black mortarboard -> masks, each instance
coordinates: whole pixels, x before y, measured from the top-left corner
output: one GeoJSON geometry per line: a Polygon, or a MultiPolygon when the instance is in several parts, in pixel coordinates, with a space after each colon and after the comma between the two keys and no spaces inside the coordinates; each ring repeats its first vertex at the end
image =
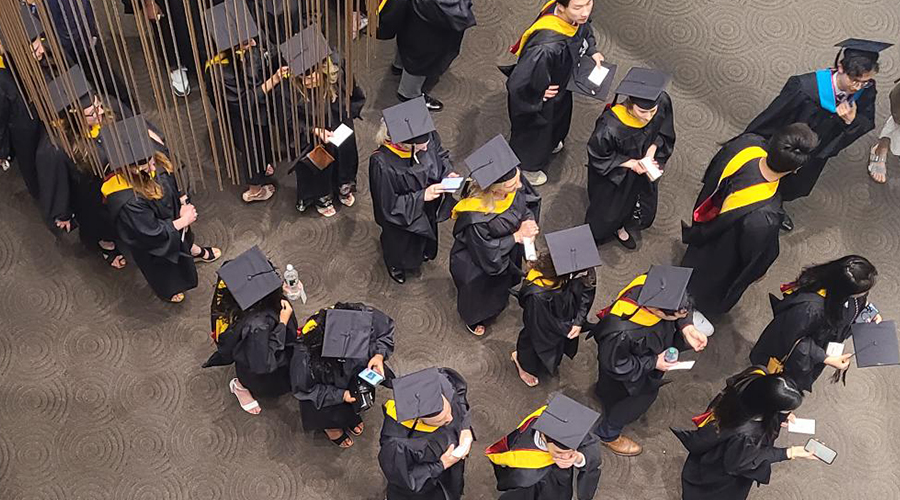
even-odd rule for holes
{"type": "Polygon", "coordinates": [[[432,416],[443,410],[443,389],[442,376],[437,368],[428,368],[393,380],[393,388],[398,422],[432,416]]]}
{"type": "Polygon", "coordinates": [[[54,109],[57,113],[64,110],[76,102],[85,107],[90,106],[92,95],[91,88],[82,69],[79,65],[73,65],[66,73],[62,74],[48,84],[48,94],[50,98],[54,109]]]}
{"type": "Polygon", "coordinates": [[[282,280],[275,269],[265,255],[256,245],[234,259],[224,264],[218,271],[218,275],[224,282],[242,310],[246,310],[268,295],[279,289],[282,285],[282,280]]]}
{"type": "Polygon", "coordinates": [[[373,318],[371,312],[341,309],[330,309],[326,311],[325,329],[322,352],[322,357],[345,359],[369,359],[369,345],[372,329],[372,322],[373,318]]]}
{"type": "Polygon", "coordinates": [[[287,63],[293,75],[303,75],[327,58],[330,52],[328,41],[324,37],[316,24],[312,24],[280,45],[279,49],[282,57],[287,63]]]}
{"type": "Polygon", "coordinates": [[[602,66],[608,70],[608,73],[599,86],[592,82],[589,78],[596,67],[596,62],[589,56],[584,56],[575,68],[567,86],[567,90],[575,92],[602,101],[607,99],[617,71],[617,65],[604,62],[602,66]]]}
{"type": "Polygon", "coordinates": [[[620,83],[615,93],[630,97],[633,103],[643,109],[650,109],[657,105],[660,96],[667,85],[670,77],[661,71],[645,68],[633,67],[620,83]]]}
{"type": "Polygon", "coordinates": [[[383,115],[391,141],[398,144],[403,143],[415,143],[420,144],[426,142],[428,134],[436,130],[431,115],[426,106],[423,95],[383,110],[383,115]]]}
{"type": "Polygon", "coordinates": [[[900,349],[897,336],[896,325],[894,321],[883,321],[879,323],[861,323],[851,325],[856,360],[858,368],[877,366],[895,365],[900,364],[900,349]]]}
{"type": "Polygon", "coordinates": [[[469,170],[469,175],[481,189],[486,189],[494,183],[511,179],[515,174],[515,169],[520,165],[520,161],[502,135],[497,135],[465,159],[465,163],[469,170]]]}
{"type": "Polygon", "coordinates": [[[601,265],[600,256],[589,224],[579,226],[547,234],[546,239],[556,273],[559,276],[580,271],[601,265]]]}
{"type": "Polygon", "coordinates": [[[110,167],[115,169],[142,164],[149,160],[154,154],[163,148],[150,138],[148,132],[149,126],[144,117],[139,115],[112,124],[102,128],[100,134],[100,143],[103,148],[110,167]]]}
{"type": "Polygon", "coordinates": [[[581,446],[584,439],[593,428],[600,416],[597,412],[562,394],[556,394],[534,424],[534,429],[554,441],[568,448],[574,450],[581,446]]]}
{"type": "MultiPolygon", "coordinates": [[[[835,47],[839,47],[841,51],[845,50],[852,50],[870,53],[873,59],[877,60],[880,52],[894,45],[889,43],[853,38],[850,38],[836,44],[835,47]]],[[[838,55],[840,56],[840,51],[838,55]]]]}
{"type": "Polygon", "coordinates": [[[693,270],[685,267],[654,265],[649,272],[638,299],[638,304],[643,307],[651,307],[669,311],[676,311],[681,308],[686,289],[693,270]]]}
{"type": "Polygon", "coordinates": [[[34,14],[29,6],[24,4],[20,4],[20,14],[25,30],[27,36],[30,41],[33,41],[41,36],[44,32],[42,24],[39,18],[34,14]]]}
{"type": "Polygon", "coordinates": [[[222,52],[249,41],[258,35],[258,28],[244,1],[240,0],[224,0],[226,1],[209,9],[205,13],[206,28],[212,35],[216,52],[222,52]]]}

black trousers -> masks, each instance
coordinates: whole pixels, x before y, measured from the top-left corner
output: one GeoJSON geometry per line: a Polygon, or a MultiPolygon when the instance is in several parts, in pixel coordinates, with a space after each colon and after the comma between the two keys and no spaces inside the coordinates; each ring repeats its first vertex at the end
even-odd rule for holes
{"type": "Polygon", "coordinates": [[[657,387],[631,395],[622,383],[601,374],[595,389],[596,394],[600,400],[603,408],[602,418],[597,432],[603,441],[610,442],[618,438],[624,428],[644,415],[658,397],[659,388],[657,387]]]}

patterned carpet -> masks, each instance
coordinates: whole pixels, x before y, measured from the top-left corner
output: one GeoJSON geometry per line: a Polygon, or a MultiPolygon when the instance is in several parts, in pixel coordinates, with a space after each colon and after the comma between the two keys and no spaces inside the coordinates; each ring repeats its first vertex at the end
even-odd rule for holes
{"type": "MultiPolygon", "coordinates": [[[[9,171],[0,185],[0,496],[5,499],[242,500],[382,499],[385,482],[375,460],[381,416],[377,410],[366,415],[367,432],[350,451],[338,450],[321,436],[302,433],[296,401],[289,397],[261,401],[261,415],[243,413],[226,387],[234,369],[200,369],[211,350],[207,314],[216,265],[201,266],[200,285],[179,307],[156,300],[134,266],[116,272],[81,247],[74,234],[56,240],[41,224],[20,180],[9,171]]],[[[688,215],[701,175],[717,144],[738,132],[772,98],[789,75],[824,67],[832,62],[834,42],[853,35],[898,41],[900,16],[895,0],[737,0],[605,0],[597,4],[593,22],[603,54],[622,68],[646,64],[670,71],[678,137],[675,155],[662,182],[659,218],[634,253],[610,244],[600,249],[604,262],[595,310],[605,305],[624,284],[654,263],[670,263],[680,258],[679,223],[688,215]]],[[[338,300],[364,301],[384,310],[397,321],[397,352],[389,364],[401,374],[436,364],[456,368],[468,379],[478,442],[467,466],[467,499],[497,498],[490,465],[479,451],[508,431],[556,390],[598,407],[589,390],[596,376],[595,344],[586,342],[576,360],[563,362],[561,377],[527,390],[509,360],[520,322],[520,310],[513,304],[483,339],[467,334],[455,311],[455,291],[447,269],[451,225],[442,225],[440,257],[404,286],[393,284],[382,265],[363,162],[357,205],[329,220],[293,211],[294,181],[280,170],[281,189],[271,203],[243,206],[236,186],[217,191],[213,175],[207,173],[207,189],[193,196],[199,211],[198,240],[221,246],[229,258],[258,243],[280,267],[290,262],[300,270],[311,300],[296,309],[299,318],[338,300]]],[[[797,274],[800,266],[855,252],[874,260],[882,278],[872,297],[888,318],[899,316],[900,170],[892,158],[887,186],[870,183],[863,168],[871,134],[833,161],[812,196],[789,207],[798,229],[782,238],[782,254],[766,278],[749,289],[740,305],[723,321],[693,371],[673,373],[654,408],[627,432],[645,445],[644,455],[626,460],[605,452],[599,498],[613,500],[680,499],[680,470],[685,453],[667,427],[689,425],[729,375],[746,366],[749,348],[770,317],[766,295],[797,274]]],[[[900,498],[900,419],[899,369],[853,370],[845,387],[819,384],[798,415],[817,419],[818,437],[839,452],[834,466],[804,461],[776,465],[771,485],[750,494],[754,499],[810,500],[835,496],[884,500],[900,498]]],[[[538,0],[476,0],[478,24],[466,37],[462,55],[434,92],[448,107],[434,119],[456,161],[497,133],[507,133],[504,80],[495,66],[538,9],[538,0]]],[[[544,232],[580,223],[586,204],[585,143],[602,106],[579,97],[568,146],[555,160],[544,194],[544,232]]],[[[393,104],[397,79],[390,75],[391,42],[372,42],[361,82],[370,98],[358,131],[363,158],[374,148],[372,137],[380,109],[393,104]]],[[[888,51],[881,66],[878,128],[886,120],[886,88],[900,73],[897,48],[888,51]]],[[[803,435],[784,435],[781,444],[804,444],[803,435]]],[[[191,111],[202,117],[198,91],[191,96],[191,111]]]]}

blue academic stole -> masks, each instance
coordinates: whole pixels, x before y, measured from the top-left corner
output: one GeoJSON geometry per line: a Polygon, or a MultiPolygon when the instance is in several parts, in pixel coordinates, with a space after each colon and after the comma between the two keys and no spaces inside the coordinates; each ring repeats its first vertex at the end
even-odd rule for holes
{"type": "MultiPolygon", "coordinates": [[[[820,106],[832,113],[836,113],[837,104],[832,81],[832,70],[828,69],[825,69],[816,71],[816,78],[818,90],[820,106]]],[[[865,89],[861,89],[851,96],[850,101],[855,103],[860,97],[865,89]]]]}

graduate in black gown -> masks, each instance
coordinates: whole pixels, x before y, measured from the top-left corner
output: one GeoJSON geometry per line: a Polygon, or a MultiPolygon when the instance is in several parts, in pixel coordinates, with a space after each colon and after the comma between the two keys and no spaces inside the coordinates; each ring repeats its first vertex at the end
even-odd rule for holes
{"type": "Polygon", "coordinates": [[[471,411],[467,398],[467,384],[460,374],[450,368],[429,368],[393,380],[394,399],[387,401],[384,406],[384,421],[381,433],[378,462],[387,480],[386,500],[460,500],[464,493],[465,459],[470,451],[474,436],[471,427],[471,411]]]}
{"type": "Polygon", "coordinates": [[[468,330],[478,336],[483,335],[487,324],[499,315],[508,305],[510,288],[519,283],[524,275],[521,269],[524,252],[523,241],[527,238],[535,238],[539,232],[537,221],[540,198],[520,174],[518,159],[502,136],[497,136],[466,159],[472,181],[464,190],[465,195],[452,210],[452,217],[456,220],[453,231],[455,240],[450,254],[450,272],[457,289],[457,309],[468,330]]]}
{"type": "Polygon", "coordinates": [[[317,24],[312,24],[280,47],[282,57],[289,62],[293,92],[283,97],[286,103],[296,103],[298,109],[287,118],[289,125],[288,142],[295,141],[299,136],[299,147],[295,148],[301,157],[293,167],[297,183],[297,211],[304,212],[313,204],[321,215],[330,217],[336,214],[333,201],[336,196],[342,205],[349,207],[354,205],[359,158],[353,122],[359,118],[365,102],[365,95],[355,81],[349,78],[337,52],[331,51],[317,24]],[[329,164],[316,166],[307,156],[314,146],[324,150],[334,159],[329,164]],[[339,128],[343,131],[348,128],[351,134],[337,146],[330,142],[339,128]],[[310,129],[315,116],[320,116],[319,128],[310,129]]]}
{"type": "Polygon", "coordinates": [[[804,165],[817,144],[816,135],[803,123],[788,126],[768,140],[753,134],[742,135],[726,143],[713,158],[704,175],[702,188],[695,204],[690,228],[683,224],[682,241],[689,245],[680,265],[694,269],[688,289],[698,309],[708,315],[724,313],[731,310],[749,286],[764,275],[779,254],[779,230],[784,212],[779,192],[781,180],[804,165]]]}
{"type": "Polygon", "coordinates": [[[207,27],[213,39],[215,55],[205,63],[206,80],[209,100],[228,127],[228,137],[224,138],[226,155],[233,155],[240,174],[248,184],[248,190],[241,195],[244,202],[265,201],[274,196],[275,186],[266,179],[274,174],[272,136],[273,119],[271,111],[279,100],[276,90],[288,74],[288,67],[274,68],[271,62],[278,58],[268,56],[266,39],[258,39],[258,29],[243,0],[226,0],[204,12],[207,27]]]}
{"type": "Polygon", "coordinates": [[[460,52],[464,32],[476,24],[473,9],[473,0],[408,0],[405,7],[407,11],[402,23],[397,24],[396,36],[397,40],[397,56],[392,67],[402,75],[398,89],[398,98],[403,101],[423,96],[430,111],[439,111],[443,109],[443,103],[427,94],[443,73],[447,71],[460,52]]]}
{"type": "Polygon", "coordinates": [[[589,227],[584,225],[546,235],[549,251],[540,255],[530,266],[518,294],[518,300],[523,312],[523,327],[519,333],[515,351],[511,355],[523,382],[530,387],[537,386],[540,376],[556,376],[564,354],[573,359],[578,350],[579,336],[587,323],[586,318],[595,297],[597,277],[594,268],[600,265],[600,258],[589,227]]]}
{"type": "Polygon", "coordinates": [[[384,364],[392,355],[394,348],[394,320],[381,311],[361,303],[339,303],[332,307],[318,311],[300,329],[299,344],[295,349],[291,367],[293,394],[299,401],[302,424],[305,431],[322,430],[334,444],[347,449],[355,443],[348,433],[357,438],[364,430],[362,414],[372,408],[360,395],[360,389],[370,391],[374,397],[375,387],[361,380],[359,376],[367,368],[390,380],[393,376],[384,364]]]}
{"type": "Polygon", "coordinates": [[[235,365],[235,377],[229,381],[229,391],[236,396],[243,410],[252,414],[260,414],[261,408],[255,397],[275,397],[291,391],[291,361],[298,335],[298,325],[291,304],[283,295],[282,281],[274,267],[258,247],[254,246],[220,268],[211,306],[211,336],[217,349],[202,367],[235,365]]]}
{"type": "Polygon", "coordinates": [[[698,428],[690,431],[671,429],[689,452],[682,471],[683,500],[746,500],[754,483],[761,485],[769,483],[772,464],[797,458],[816,459],[802,445],[783,449],[774,445],[785,418],[803,402],[802,393],[788,380],[778,375],[767,375],[763,368],[753,367],[727,380],[727,387],[713,400],[705,413],[693,419],[698,428]]]}
{"type": "MultiPolygon", "coordinates": [[[[849,368],[851,353],[836,355],[825,354],[829,343],[843,343],[851,334],[851,328],[868,305],[868,294],[876,282],[877,272],[873,264],[861,256],[849,255],[830,262],[805,268],[794,282],[782,285],[783,299],[770,296],[774,316],[757,341],[750,354],[752,364],[766,366],[770,373],[780,372],[783,376],[792,380],[800,390],[809,392],[826,366],[835,367],[836,375],[849,368]]],[[[879,323],[882,317],[876,316],[872,320],[879,323]]]]}
{"type": "Polygon", "coordinates": [[[666,372],[674,365],[665,359],[666,350],[673,347],[680,352],[690,349],[700,352],[707,346],[707,337],[693,325],[694,313],[690,297],[683,292],[690,276],[690,269],[667,266],[653,266],[649,273],[639,276],[620,292],[616,300],[600,313],[601,319],[590,334],[598,343],[598,380],[594,390],[603,405],[603,417],[597,432],[603,443],[614,453],[621,456],[636,456],[642,452],[642,446],[622,433],[623,429],[646,413],[657,397],[666,372]]]}
{"type": "Polygon", "coordinates": [[[561,394],[556,394],[549,404],[540,408],[524,419],[515,430],[486,449],[485,453],[492,464],[497,481],[497,489],[502,492],[499,500],[592,500],[599,486],[601,459],[597,436],[591,431],[600,415],[587,407],[561,394]]]}
{"type": "Polygon", "coordinates": [[[588,144],[588,189],[589,203],[585,219],[599,243],[614,238],[629,250],[637,247],[631,230],[649,228],[656,216],[659,179],[654,172],[648,172],[645,163],[661,173],[673,152],[675,143],[674,117],[671,99],[664,90],[668,77],[661,72],[642,68],[632,68],[617,90],[617,94],[626,95],[627,99],[621,105],[615,102],[600,115],[588,144]]]}
{"type": "MultiPolygon", "coordinates": [[[[819,136],[820,142],[800,171],[785,180],[780,190],[784,201],[790,201],[809,195],[828,161],[874,128],[876,95],[877,91],[874,78],[879,70],[878,53],[892,44],[853,39],[849,39],[838,44],[842,51],[835,60],[835,67],[790,77],[779,94],[762,113],[749,124],[745,133],[752,133],[769,139],[782,128],[793,123],[806,123],[819,136]]],[[[784,230],[793,230],[793,223],[788,216],[785,220],[784,230]]]]}
{"type": "Polygon", "coordinates": [[[376,137],[379,147],[370,157],[369,166],[370,191],[372,195],[375,222],[381,227],[381,246],[384,260],[391,278],[401,284],[406,282],[406,273],[418,271],[423,262],[436,259],[438,247],[438,222],[448,219],[452,196],[440,185],[443,178],[460,176],[453,171],[449,153],[443,146],[422,97],[383,110],[384,119],[376,137]],[[408,127],[407,123],[416,125],[408,127]]]}
{"type": "Polygon", "coordinates": [[[560,151],[570,128],[573,105],[573,97],[567,85],[579,60],[583,57],[591,57],[598,66],[604,57],[598,52],[589,17],[593,7],[593,0],[552,0],[543,5],[537,19],[509,50],[518,57],[516,66],[500,68],[507,75],[508,109],[511,126],[510,144],[522,162],[522,169],[532,184],[537,187],[547,181],[545,172],[549,165],[551,153],[560,151]]]}
{"type": "Polygon", "coordinates": [[[198,279],[195,261],[212,262],[221,257],[221,250],[213,247],[202,247],[194,243],[194,237],[190,227],[197,219],[197,210],[178,189],[173,173],[173,167],[166,155],[158,151],[148,133],[149,128],[144,118],[138,115],[109,127],[106,151],[110,154],[110,167],[116,170],[102,184],[101,191],[105,199],[120,242],[124,245],[139,268],[153,291],[162,300],[178,303],[184,301],[184,292],[197,286],[198,279]]]}

